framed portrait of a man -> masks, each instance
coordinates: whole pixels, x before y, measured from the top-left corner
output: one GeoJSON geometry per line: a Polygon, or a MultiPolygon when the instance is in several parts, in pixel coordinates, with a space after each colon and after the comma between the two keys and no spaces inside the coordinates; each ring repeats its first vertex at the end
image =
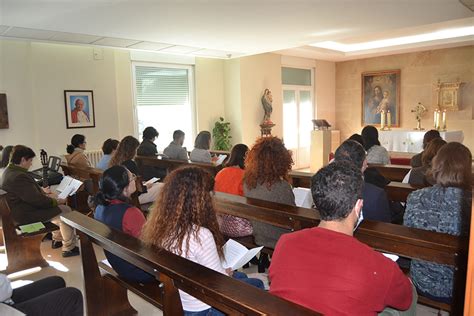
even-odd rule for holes
{"type": "MultiPolygon", "coordinates": [[[[381,122],[381,115],[383,110],[385,114],[390,110],[391,124],[392,127],[398,127],[400,124],[400,70],[388,70],[386,71],[366,72],[362,74],[362,95],[361,99],[362,107],[362,126],[369,125],[380,126],[381,122]]],[[[386,116],[386,121],[388,124],[388,119],[386,116]]]]}
{"type": "Polygon", "coordinates": [[[95,127],[95,116],[94,107],[93,90],[65,90],[64,93],[65,102],[66,124],[68,129],[75,128],[88,128],[95,127]]]}

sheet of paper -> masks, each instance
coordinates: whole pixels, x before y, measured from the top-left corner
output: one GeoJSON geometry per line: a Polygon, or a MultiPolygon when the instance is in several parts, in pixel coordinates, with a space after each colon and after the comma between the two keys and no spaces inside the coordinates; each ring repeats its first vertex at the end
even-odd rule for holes
{"type": "Polygon", "coordinates": [[[390,259],[395,262],[396,261],[399,259],[399,256],[393,254],[383,253],[382,253],[384,256],[390,259]]]}
{"type": "Polygon", "coordinates": [[[223,163],[223,162],[227,157],[227,155],[223,154],[221,154],[221,156],[220,154],[215,162],[215,165],[219,165],[223,163]]]}
{"type": "Polygon", "coordinates": [[[20,229],[22,233],[31,233],[39,231],[45,228],[44,224],[41,222],[35,222],[37,223],[26,224],[28,225],[23,225],[19,226],[20,229]]]}
{"type": "Polygon", "coordinates": [[[61,192],[71,183],[71,181],[73,178],[69,176],[64,176],[61,182],[57,188],[56,187],[56,191],[61,192]]]}
{"type": "Polygon", "coordinates": [[[73,187],[72,188],[72,191],[68,194],[71,195],[72,195],[76,193],[79,188],[80,188],[83,183],[82,181],[76,179],[72,179],[72,180],[69,186],[73,187]]]}
{"type": "Polygon", "coordinates": [[[240,268],[247,263],[256,255],[260,252],[263,247],[257,247],[249,250],[244,246],[234,240],[229,239],[223,248],[224,254],[225,262],[223,262],[223,268],[231,268],[232,270],[236,270],[240,268]]]}
{"type": "Polygon", "coordinates": [[[58,196],[59,199],[65,199],[70,195],[74,188],[70,185],[66,187],[58,196]]]}
{"type": "Polygon", "coordinates": [[[308,188],[304,188],[298,187],[297,188],[293,188],[293,192],[295,196],[295,202],[298,207],[311,208],[313,203],[311,192],[312,191],[308,188]]]}
{"type": "Polygon", "coordinates": [[[154,183],[160,180],[160,178],[154,177],[149,180],[143,183],[143,185],[145,185],[146,187],[146,185],[154,183]]]}

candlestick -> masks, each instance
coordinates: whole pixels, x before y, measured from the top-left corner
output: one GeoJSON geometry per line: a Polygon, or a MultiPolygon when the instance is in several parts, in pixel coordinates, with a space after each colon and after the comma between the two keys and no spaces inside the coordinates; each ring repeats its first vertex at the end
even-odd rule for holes
{"type": "Polygon", "coordinates": [[[391,113],[389,109],[387,112],[387,126],[389,130],[391,127],[391,113]]]}
{"type": "Polygon", "coordinates": [[[383,130],[385,127],[385,112],[383,109],[381,112],[381,129],[383,130]]]}
{"type": "Polygon", "coordinates": [[[443,110],[442,115],[442,129],[445,130],[446,130],[446,110],[443,110]]]}
{"type": "Polygon", "coordinates": [[[434,113],[434,122],[433,120],[434,126],[433,124],[434,129],[438,129],[436,128],[437,120],[437,109],[435,109],[433,113],[434,113]]]}

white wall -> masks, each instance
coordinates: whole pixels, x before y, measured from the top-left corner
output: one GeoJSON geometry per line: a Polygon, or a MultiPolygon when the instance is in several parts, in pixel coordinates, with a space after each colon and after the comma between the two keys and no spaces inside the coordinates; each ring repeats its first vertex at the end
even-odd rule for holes
{"type": "Polygon", "coordinates": [[[73,134],[77,133],[86,135],[88,148],[97,149],[101,147],[103,140],[109,137],[119,138],[119,131],[115,75],[115,51],[111,49],[104,49],[103,60],[93,60],[93,49],[89,47],[36,43],[25,41],[2,41],[2,80],[0,84],[0,90],[7,94],[10,128],[0,131],[0,142],[4,145],[24,144],[31,147],[38,153],[39,149],[43,148],[51,155],[65,154],[65,148],[73,134]],[[67,129],[65,119],[64,90],[93,90],[96,128],[67,129]]]}

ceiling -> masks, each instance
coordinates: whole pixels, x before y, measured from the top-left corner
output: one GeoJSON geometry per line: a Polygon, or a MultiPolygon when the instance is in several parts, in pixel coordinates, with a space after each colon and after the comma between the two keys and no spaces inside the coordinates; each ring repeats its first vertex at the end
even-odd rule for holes
{"type": "Polygon", "coordinates": [[[324,41],[334,41],[347,44],[420,34],[456,27],[474,26],[474,13],[470,8],[471,0],[272,0],[94,0],[0,0],[0,37],[95,45],[224,58],[276,51],[290,55],[331,60],[340,60],[437,47],[444,47],[474,44],[474,35],[378,49],[365,50],[347,53],[309,46],[324,41]]]}

